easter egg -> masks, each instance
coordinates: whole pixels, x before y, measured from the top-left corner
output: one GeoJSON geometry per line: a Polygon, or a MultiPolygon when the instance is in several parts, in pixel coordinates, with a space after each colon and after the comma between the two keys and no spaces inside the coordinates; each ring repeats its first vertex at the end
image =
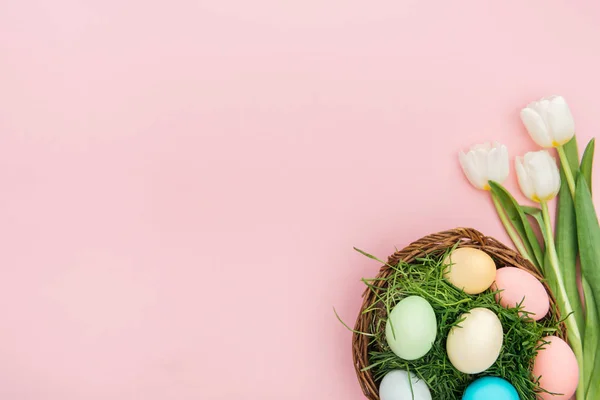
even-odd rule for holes
{"type": "Polygon", "coordinates": [[[467,374],[476,374],[484,371],[494,364],[498,357],[503,343],[503,331],[501,322],[494,312],[485,308],[475,308],[461,315],[458,319],[462,320],[459,324],[451,328],[447,338],[446,347],[447,354],[453,366],[460,371],[467,374]]]}
{"type": "Polygon", "coordinates": [[[430,304],[424,299],[418,296],[410,296],[401,300],[391,311],[387,321],[385,334],[386,340],[392,351],[399,357],[405,360],[415,360],[425,355],[431,348],[436,337],[437,331],[437,324],[434,311],[430,304]]]}
{"type": "Polygon", "coordinates": [[[422,400],[431,400],[432,398],[428,387],[424,381],[420,379],[414,374],[410,372],[410,383],[409,380],[409,373],[403,370],[393,370],[386,374],[380,383],[379,394],[381,400],[403,400],[407,399],[422,400]]]}
{"type": "Polygon", "coordinates": [[[523,311],[526,311],[531,318],[537,321],[541,319],[548,313],[550,304],[548,293],[540,281],[527,271],[513,267],[504,267],[497,270],[495,284],[492,286],[494,290],[501,290],[496,295],[497,300],[503,307],[515,307],[521,303],[523,311]]]}
{"type": "Polygon", "coordinates": [[[553,336],[549,336],[543,338],[540,349],[534,361],[533,374],[534,378],[539,378],[540,387],[551,393],[538,393],[539,397],[544,400],[567,400],[571,398],[575,392],[578,384],[579,372],[577,361],[573,352],[567,343],[559,337],[553,336]],[[549,394],[554,392],[556,395],[549,394]]]}
{"type": "Polygon", "coordinates": [[[454,286],[468,294],[479,294],[490,288],[496,277],[496,266],[493,260],[489,255],[482,251],[477,249],[464,247],[456,249],[449,254],[444,261],[445,266],[444,273],[444,277],[454,286]]]}
{"type": "Polygon", "coordinates": [[[463,395],[462,400],[519,400],[518,392],[512,384],[506,380],[498,377],[491,377],[487,376],[478,379],[474,381],[468,386],[463,395]]]}

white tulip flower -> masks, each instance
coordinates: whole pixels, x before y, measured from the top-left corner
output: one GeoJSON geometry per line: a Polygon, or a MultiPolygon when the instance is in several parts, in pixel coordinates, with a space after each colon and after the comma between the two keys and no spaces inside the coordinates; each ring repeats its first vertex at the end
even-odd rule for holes
{"type": "Polygon", "coordinates": [[[492,145],[488,143],[472,146],[466,154],[461,151],[459,154],[459,160],[463,170],[467,178],[472,185],[479,189],[490,190],[489,181],[493,181],[501,183],[508,177],[509,171],[509,163],[507,147],[496,142],[492,145]]]}
{"type": "Polygon", "coordinates": [[[521,111],[521,118],[527,130],[534,141],[543,148],[558,147],[568,142],[575,135],[575,127],[573,118],[568,105],[562,96],[550,96],[531,103],[521,111]]]}
{"type": "Polygon", "coordinates": [[[555,159],[545,150],[534,152],[527,152],[524,157],[517,157],[515,161],[516,170],[520,187],[524,195],[530,199],[539,203],[548,201],[555,197],[559,192],[561,181],[558,167],[555,159]]]}

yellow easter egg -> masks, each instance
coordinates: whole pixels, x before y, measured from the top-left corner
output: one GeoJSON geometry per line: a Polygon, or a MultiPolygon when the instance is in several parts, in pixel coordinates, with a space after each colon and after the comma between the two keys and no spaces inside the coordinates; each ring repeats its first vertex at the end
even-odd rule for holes
{"type": "Polygon", "coordinates": [[[462,247],[456,249],[449,254],[444,261],[445,266],[444,273],[444,277],[454,286],[468,294],[479,294],[490,288],[494,281],[496,276],[496,266],[492,258],[483,251],[473,248],[462,247]]]}

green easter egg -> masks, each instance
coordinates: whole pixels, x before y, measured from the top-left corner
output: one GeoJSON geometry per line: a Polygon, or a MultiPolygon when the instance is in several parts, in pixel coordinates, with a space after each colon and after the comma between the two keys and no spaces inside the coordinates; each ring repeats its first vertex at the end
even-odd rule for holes
{"type": "Polygon", "coordinates": [[[399,357],[405,360],[414,360],[423,357],[431,348],[435,340],[437,332],[437,324],[434,311],[430,304],[423,298],[419,296],[409,296],[398,303],[391,311],[386,324],[386,340],[392,351],[399,357]]]}

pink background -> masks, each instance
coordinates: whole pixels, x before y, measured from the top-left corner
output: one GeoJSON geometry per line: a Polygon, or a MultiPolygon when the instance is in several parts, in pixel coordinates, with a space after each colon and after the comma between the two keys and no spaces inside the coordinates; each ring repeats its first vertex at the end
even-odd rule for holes
{"type": "Polygon", "coordinates": [[[352,251],[354,245],[382,257],[427,233],[467,225],[507,240],[486,195],[469,187],[458,166],[456,151],[478,142],[495,139],[507,144],[513,156],[535,148],[520,124],[517,111],[529,101],[553,93],[565,95],[574,112],[581,143],[599,132],[600,6],[594,1],[572,1],[276,0],[153,1],[89,0],[0,0],[0,318],[0,398],[9,400],[362,399],[350,359],[350,333],[334,318],[333,307],[352,325],[364,290],[359,278],[375,275],[378,265],[352,251]]]}

